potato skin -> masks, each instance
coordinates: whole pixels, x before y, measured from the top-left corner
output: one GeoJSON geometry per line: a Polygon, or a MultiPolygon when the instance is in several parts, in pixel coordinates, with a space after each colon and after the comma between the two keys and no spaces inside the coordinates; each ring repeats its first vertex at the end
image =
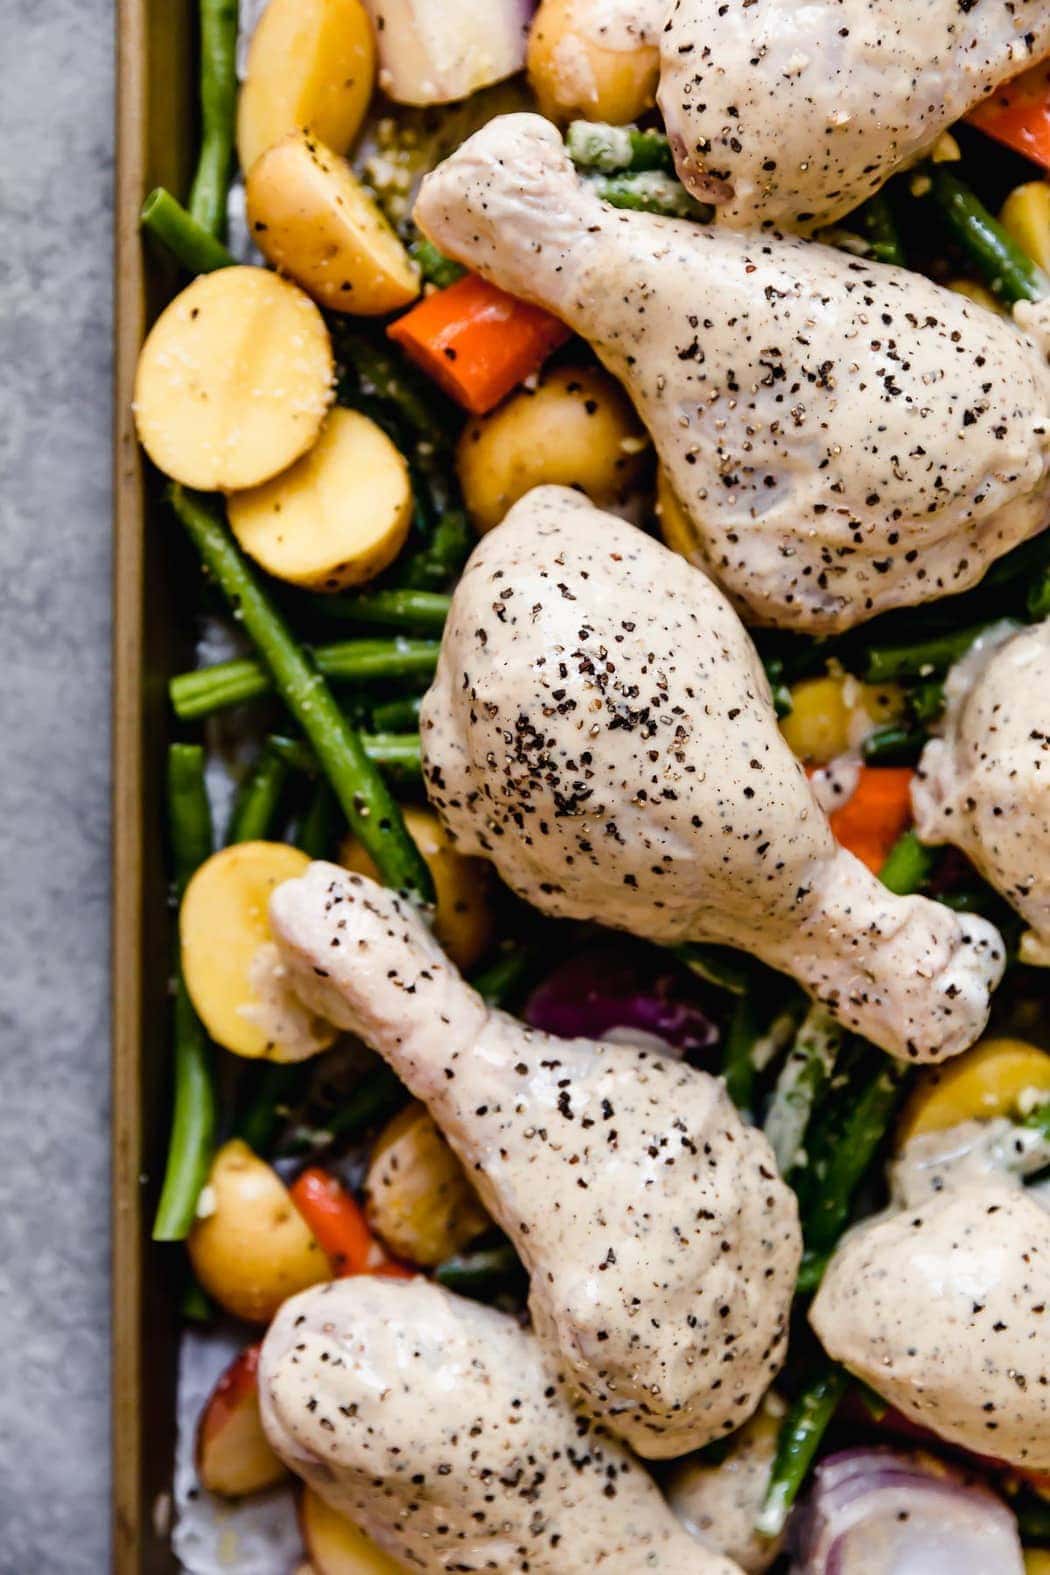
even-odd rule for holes
{"type": "Polygon", "coordinates": [[[257,1343],[241,1351],[219,1378],[199,1418],[196,1439],[195,1460],[198,1477],[207,1490],[220,1496],[237,1498],[266,1490],[285,1478],[288,1470],[271,1449],[263,1431],[260,1411],[257,1373],[260,1347],[257,1343]]]}
{"type": "Polygon", "coordinates": [[[404,1566],[392,1559],[380,1549],[358,1528],[332,1508],[309,1487],[304,1487],[299,1503],[299,1522],[305,1548],[310,1560],[309,1570],[315,1575],[404,1575],[404,1566]]]}
{"type": "Polygon", "coordinates": [[[413,499],[407,462],[381,428],[362,413],[338,407],[331,412],[319,442],[293,466],[263,486],[229,496],[229,523],[242,548],[272,576],[317,592],[332,593],[367,582],[388,567],[400,553],[412,521],[413,499]]]}
{"type": "Polygon", "coordinates": [[[196,1221],[186,1244],[195,1275],[206,1292],[230,1313],[249,1322],[267,1323],[289,1296],[332,1277],[329,1262],[275,1171],[240,1140],[231,1140],[220,1149],[213,1162],[204,1196],[212,1205],[209,1213],[196,1221]]]}
{"type": "Polygon", "coordinates": [[[397,1114],[381,1134],[374,1149],[365,1183],[366,1213],[371,1227],[394,1254],[423,1267],[434,1267],[469,1244],[492,1224],[459,1162],[422,1103],[413,1103],[397,1114]]]}
{"type": "Polygon", "coordinates": [[[260,267],[234,266],[200,276],[170,303],[152,327],[138,358],[133,405],[139,439],[158,468],[179,482],[201,490],[232,490],[261,484],[293,463],[315,443],[334,395],[332,347],[325,323],[315,303],[295,285],[260,267]]]}
{"type": "Polygon", "coordinates": [[[245,78],[238,101],[237,146],[241,168],[247,175],[258,157],[288,133],[304,128],[315,132],[335,153],[345,153],[354,141],[367,113],[376,76],[376,51],[373,27],[361,0],[269,0],[251,40],[245,78]]]}
{"type": "Polygon", "coordinates": [[[420,292],[418,273],[394,231],[347,165],[312,133],[296,130],[264,152],[253,165],[246,179],[247,218],[254,241],[270,262],[329,310],[360,315],[384,314],[409,304],[420,292]]]}
{"type": "Polygon", "coordinates": [[[480,534],[498,525],[511,506],[535,486],[554,483],[578,488],[601,507],[625,499],[643,472],[649,440],[627,397],[617,383],[606,374],[592,367],[560,367],[543,376],[535,390],[519,390],[489,415],[471,420],[463,431],[457,449],[457,469],[467,509],[480,534]]]}
{"type": "Polygon", "coordinates": [[[654,105],[659,76],[659,46],[630,39],[622,25],[617,36],[604,43],[600,40],[609,33],[603,22],[609,10],[606,0],[542,0],[530,32],[527,55],[528,76],[543,113],[559,123],[579,117],[618,124],[634,121],[654,105]]]}
{"type": "MultiPolygon", "coordinates": [[[[488,864],[483,860],[464,855],[454,848],[433,811],[404,805],[403,814],[407,830],[419,849],[433,876],[437,899],[433,933],[454,964],[462,971],[468,972],[485,952],[492,940],[493,922],[489,900],[491,876],[488,864]]],[[[340,864],[354,872],[378,879],[377,871],[369,856],[355,839],[348,837],[340,851],[340,864]]]]}
{"type": "Polygon", "coordinates": [[[1050,1096],[1050,1054],[1025,1040],[1004,1037],[985,1039],[944,1065],[924,1071],[904,1109],[897,1131],[898,1148],[919,1135],[944,1131],[968,1121],[1012,1116],[1032,1102],[1050,1096]]]}

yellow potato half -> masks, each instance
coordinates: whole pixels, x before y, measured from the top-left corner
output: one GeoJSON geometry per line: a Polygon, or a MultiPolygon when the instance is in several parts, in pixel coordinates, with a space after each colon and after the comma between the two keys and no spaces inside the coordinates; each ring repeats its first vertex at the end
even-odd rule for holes
{"type": "MultiPolygon", "coordinates": [[[[406,827],[432,874],[436,891],[435,936],[450,958],[461,971],[469,971],[491,943],[493,923],[489,899],[490,890],[488,865],[482,860],[464,855],[454,848],[436,815],[428,810],[407,805],[402,811],[406,827]]],[[[378,873],[369,855],[353,837],[348,837],[341,848],[340,863],[355,872],[378,880],[378,873]]]]}
{"type": "Polygon", "coordinates": [[[299,1521],[305,1547],[316,1575],[403,1575],[404,1566],[392,1559],[351,1522],[332,1508],[310,1488],[305,1488],[300,1502],[299,1521]]]}
{"type": "Polygon", "coordinates": [[[251,169],[246,182],[247,215],[254,242],[274,266],[290,276],[327,309],[359,315],[385,314],[409,303],[420,293],[419,276],[402,244],[372,198],[358,182],[346,161],[327,148],[312,132],[293,132],[262,154],[251,169]]]}
{"type": "Polygon", "coordinates": [[[464,1170],[424,1105],[415,1101],[395,1116],[377,1139],[364,1184],[368,1222],[393,1254],[417,1265],[434,1267],[469,1244],[492,1225],[464,1170]]]}
{"type": "Polygon", "coordinates": [[[295,465],[263,486],[231,495],[228,507],[230,524],[242,548],[272,576],[318,591],[334,592],[372,579],[395,559],[403,546],[412,518],[412,493],[406,461],[383,431],[358,411],[334,409],[317,444],[295,465]]]}
{"type": "Polygon", "coordinates": [[[640,44],[623,36],[624,47],[610,47],[602,39],[610,37],[608,0],[542,0],[529,36],[527,59],[529,79],[544,114],[559,123],[578,117],[620,124],[636,120],[653,106],[659,76],[659,50],[657,45],[640,44]]]}
{"type": "Polygon", "coordinates": [[[361,0],[269,0],[250,43],[245,79],[238,102],[237,145],[241,169],[247,174],[259,156],[293,130],[310,129],[338,154],[348,151],[365,118],[375,82],[376,54],[373,28],[361,0]]]}
{"type": "Polygon", "coordinates": [[[1032,181],[1017,187],[1009,193],[1000,214],[1000,222],[1015,241],[1044,271],[1050,273],[1050,181],[1032,181]]]}
{"type": "Polygon", "coordinates": [[[314,444],[334,395],[332,350],[327,330],[317,306],[297,286],[260,267],[233,267],[200,276],[176,297],[157,320],[140,353],[134,392],[134,412],[139,438],[156,466],[176,480],[200,490],[233,490],[263,483],[295,461],[314,444]]]}
{"type": "Polygon", "coordinates": [[[662,540],[667,547],[690,561],[698,564],[702,563],[702,556],[698,549],[696,531],[678,500],[665,470],[660,466],[657,473],[656,512],[658,526],[662,540]]]}
{"type": "Polygon", "coordinates": [[[649,440],[622,388],[613,379],[598,369],[560,367],[543,378],[535,389],[516,392],[491,414],[469,421],[457,448],[457,468],[466,506],[479,533],[497,526],[512,505],[535,486],[551,483],[576,487],[601,506],[624,499],[638,478],[649,440]]]}
{"type": "Polygon", "coordinates": [[[185,892],[180,912],[181,961],[186,985],[194,1007],[212,1038],[231,1052],[250,1058],[264,1057],[279,1061],[300,1060],[316,1053],[335,1040],[336,1031],[302,1005],[286,985],[269,928],[268,899],[277,886],[304,873],[310,862],[306,853],[285,844],[257,841],[231,845],[210,857],[194,874],[185,892]]]}
{"type": "Polygon", "coordinates": [[[195,1275],[206,1292],[230,1313],[251,1322],[268,1323],[285,1299],[312,1285],[332,1278],[329,1261],[294,1205],[278,1174],[242,1141],[233,1139],[217,1152],[199,1206],[199,1214],[186,1243],[195,1275]]]}
{"type": "Polygon", "coordinates": [[[1050,1096],[1050,1055],[1026,1041],[1008,1038],[986,1040],[941,1067],[926,1071],[906,1106],[897,1132],[900,1147],[914,1136],[946,1130],[969,1120],[984,1120],[1019,1114],[1028,1104],[1050,1096]]]}

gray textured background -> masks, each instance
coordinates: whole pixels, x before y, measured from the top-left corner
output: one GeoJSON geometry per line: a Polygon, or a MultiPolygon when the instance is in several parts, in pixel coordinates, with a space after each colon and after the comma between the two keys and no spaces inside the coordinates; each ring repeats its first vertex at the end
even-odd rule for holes
{"type": "Polygon", "coordinates": [[[110,0],[0,0],[3,70],[0,115],[0,664],[2,675],[0,790],[0,1562],[1,1575],[101,1575],[108,1566],[107,967],[110,331],[112,25],[110,0]]]}

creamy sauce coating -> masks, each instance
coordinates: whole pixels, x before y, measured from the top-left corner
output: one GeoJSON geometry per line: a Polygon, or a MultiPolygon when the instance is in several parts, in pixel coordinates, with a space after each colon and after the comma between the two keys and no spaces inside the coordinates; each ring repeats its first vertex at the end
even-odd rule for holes
{"type": "Polygon", "coordinates": [[[485,1205],[513,1241],[530,1273],[530,1310],[539,1337],[586,1406],[648,1458],[677,1456],[737,1427],[754,1411],[784,1359],[788,1317],[801,1251],[795,1196],[779,1181],[766,1139],[742,1121],[719,1079],[636,1047],[552,1038],[487,1007],[450,967],[413,907],[372,882],[330,865],[314,864],[304,877],[279,887],[270,906],[274,933],[302,997],[337,1025],[357,1033],[382,1054],[431,1113],[468,1170],[485,1205]]]}
{"type": "Polygon", "coordinates": [[[889,608],[922,603],[976,584],[992,560],[1050,524],[1050,370],[1035,343],[994,313],[917,275],[793,238],[748,235],[606,207],[576,175],[555,128],[539,116],[511,115],[492,121],[425,180],[414,211],[422,229],[444,250],[518,296],[548,307],[585,338],[631,394],[696,534],[696,557],[752,622],[824,633],[847,628],[889,608]]]}

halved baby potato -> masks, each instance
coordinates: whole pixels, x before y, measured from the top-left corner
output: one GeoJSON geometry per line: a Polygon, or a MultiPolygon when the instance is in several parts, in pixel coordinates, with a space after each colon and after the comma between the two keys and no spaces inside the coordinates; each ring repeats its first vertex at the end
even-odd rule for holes
{"type": "Polygon", "coordinates": [[[271,575],[315,591],[334,592],[372,579],[398,557],[412,520],[413,500],[407,462],[381,428],[361,413],[339,407],[332,411],[318,443],[292,467],[263,486],[229,496],[228,518],[241,547],[271,575]]]}
{"type": "Polygon", "coordinates": [[[1023,1113],[1029,1104],[1050,1097],[1050,1054],[1023,1040],[1008,1038],[987,1039],[946,1064],[926,1071],[905,1107],[898,1131],[898,1146],[902,1146],[913,1137],[945,1130],[969,1120],[986,1120],[1023,1113]]]}
{"type": "Polygon", "coordinates": [[[293,1203],[277,1173],[241,1140],[230,1140],[216,1154],[199,1206],[199,1215],[186,1242],[196,1278],[207,1293],[232,1315],[250,1322],[268,1323],[288,1297],[332,1277],[329,1260],[293,1203]]]}
{"type": "Polygon", "coordinates": [[[1013,189],[1008,196],[1000,213],[1000,222],[1025,253],[1033,259],[1045,272],[1050,273],[1050,182],[1043,180],[1028,182],[1013,189]]]}
{"type": "Polygon", "coordinates": [[[471,1243],[492,1224],[460,1162],[423,1104],[414,1101],[390,1121],[375,1143],[365,1181],[366,1216],[373,1229],[392,1253],[417,1265],[433,1268],[471,1243]]]}
{"type": "Polygon", "coordinates": [[[346,161],[334,153],[312,132],[294,131],[263,153],[251,168],[246,181],[247,216],[253,239],[268,260],[329,310],[362,315],[384,314],[409,304],[420,293],[419,275],[402,244],[374,201],[357,180],[346,161]]]}
{"type": "Polygon", "coordinates": [[[249,1058],[296,1061],[320,1052],[335,1040],[337,1030],[308,1010],[289,989],[271,934],[268,912],[269,897],[277,886],[304,873],[310,862],[308,855],[286,844],[257,841],[231,845],[211,856],[193,875],[182,901],[179,919],[182,969],[193,1006],[211,1037],[226,1049],[249,1058]]]}
{"type": "Polygon", "coordinates": [[[517,392],[490,414],[473,419],[466,425],[457,447],[457,469],[467,509],[477,530],[483,533],[499,524],[511,506],[535,486],[553,484],[577,487],[601,507],[625,499],[638,478],[649,440],[623,389],[610,376],[593,367],[561,367],[543,376],[535,389],[517,392]]]}
{"type": "Polygon", "coordinates": [[[636,120],[654,105],[660,66],[659,46],[638,43],[621,27],[622,38],[612,39],[607,0],[542,0],[532,25],[528,43],[527,62],[529,79],[544,114],[560,123],[577,117],[620,124],[636,120]]]}
{"type": "Polygon", "coordinates": [[[205,1405],[198,1422],[195,1455],[198,1478],[208,1491],[227,1497],[240,1497],[272,1487],[286,1475],[286,1468],[271,1448],[263,1430],[259,1406],[258,1365],[260,1348],[257,1343],[243,1350],[222,1374],[205,1405]]]}
{"type": "MultiPolygon", "coordinates": [[[[426,809],[406,805],[402,810],[406,828],[423,857],[433,877],[436,895],[434,934],[450,958],[461,971],[469,971],[491,943],[493,922],[489,899],[490,887],[489,867],[485,861],[457,852],[435,813],[426,809]]],[[[351,836],[345,840],[340,851],[340,863],[346,868],[374,879],[379,879],[375,865],[361,844],[351,836]]]]}
{"type": "Polygon", "coordinates": [[[259,156],[288,133],[304,128],[313,131],[331,148],[342,154],[351,146],[365,118],[375,82],[376,54],[373,27],[361,0],[269,0],[250,42],[245,78],[238,101],[237,146],[241,169],[247,174],[259,156]]]}
{"type": "Polygon", "coordinates": [[[403,1575],[403,1566],[385,1553],[351,1522],[332,1508],[310,1488],[305,1487],[300,1501],[299,1522],[304,1544],[316,1575],[403,1575]]]}
{"type": "Polygon", "coordinates": [[[698,547],[697,533],[677,498],[665,469],[661,466],[657,470],[656,509],[657,523],[661,538],[667,547],[693,563],[700,564],[702,560],[698,547]]]}
{"type": "Polygon", "coordinates": [[[283,471],[315,443],[334,395],[332,346],[320,310],[299,287],[262,268],[237,266],[200,276],[173,300],[154,325],[140,353],[134,391],[134,412],[139,439],[159,469],[185,485],[203,490],[229,490],[254,486],[283,471]]]}

